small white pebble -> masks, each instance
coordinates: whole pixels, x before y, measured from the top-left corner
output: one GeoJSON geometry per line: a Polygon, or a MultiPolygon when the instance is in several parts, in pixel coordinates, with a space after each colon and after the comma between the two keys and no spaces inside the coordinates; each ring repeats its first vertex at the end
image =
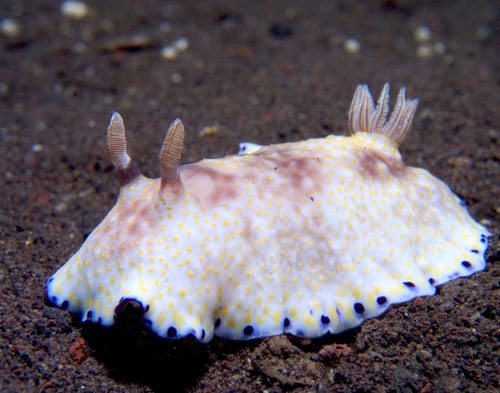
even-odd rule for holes
{"type": "Polygon", "coordinates": [[[173,46],[179,51],[184,51],[188,48],[189,44],[189,42],[187,38],[185,37],[180,37],[174,41],[173,46]]]}
{"type": "Polygon", "coordinates": [[[44,130],[48,127],[47,126],[46,122],[42,120],[38,120],[34,125],[35,125],[36,129],[40,130],[44,130]]]}
{"type": "Polygon", "coordinates": [[[61,213],[65,211],[68,207],[67,203],[63,202],[59,203],[54,206],[54,210],[58,213],[61,213]]]}
{"type": "Polygon", "coordinates": [[[4,35],[8,37],[14,37],[18,35],[20,33],[21,29],[18,23],[12,19],[8,18],[7,18],[0,20],[0,32],[4,35]]]}
{"type": "Polygon", "coordinates": [[[435,53],[440,54],[444,54],[446,51],[446,46],[444,42],[442,41],[438,41],[434,43],[433,48],[435,53]]]}
{"type": "Polygon", "coordinates": [[[426,44],[419,45],[416,52],[417,56],[421,58],[427,58],[433,55],[433,46],[431,45],[426,43],[426,44]]]}
{"type": "Polygon", "coordinates": [[[345,50],[349,53],[358,53],[360,49],[360,43],[357,39],[353,38],[348,38],[350,39],[345,40],[343,45],[345,50]]]}
{"type": "Polygon", "coordinates": [[[428,42],[432,37],[432,33],[429,27],[424,25],[420,25],[422,26],[417,27],[414,32],[414,38],[417,42],[421,43],[428,42]]]}
{"type": "Polygon", "coordinates": [[[174,73],[171,75],[171,79],[172,83],[177,84],[181,82],[182,81],[182,77],[180,73],[174,73]]]}
{"type": "Polygon", "coordinates": [[[491,35],[492,31],[492,27],[486,24],[482,24],[477,28],[476,33],[476,38],[480,40],[482,40],[486,39],[491,35]]]}
{"type": "MultiPolygon", "coordinates": [[[[94,191],[92,188],[87,188],[77,193],[77,197],[80,198],[85,198],[91,195],[94,191]]],[[[66,195],[64,199],[68,201],[72,199],[72,197],[67,195],[66,195]]]]}
{"type": "Polygon", "coordinates": [[[75,42],[73,46],[72,47],[73,51],[77,53],[82,54],[86,52],[87,48],[86,44],[83,42],[75,42]]]}
{"type": "Polygon", "coordinates": [[[170,45],[165,45],[161,50],[161,55],[164,59],[169,60],[174,60],[176,57],[177,59],[178,51],[174,46],[170,45]]]}
{"type": "Polygon", "coordinates": [[[500,138],[500,130],[494,129],[489,129],[487,130],[488,136],[492,137],[490,138],[496,138],[494,139],[500,138]]]}
{"type": "Polygon", "coordinates": [[[482,225],[487,226],[489,226],[493,224],[492,220],[485,218],[479,221],[482,225]]]}
{"type": "Polygon", "coordinates": [[[61,11],[63,15],[70,18],[79,19],[83,18],[87,16],[89,11],[88,7],[84,2],[75,0],[65,0],[61,5],[61,11]]]}
{"type": "Polygon", "coordinates": [[[167,22],[161,22],[159,26],[159,29],[161,33],[165,34],[170,32],[171,31],[171,27],[169,23],[167,22]]]}
{"type": "Polygon", "coordinates": [[[43,150],[43,146],[41,144],[37,143],[31,145],[31,151],[35,152],[39,152],[43,150]]]}
{"type": "Polygon", "coordinates": [[[9,86],[4,82],[0,82],[0,94],[4,94],[8,92],[9,90],[9,86]]]}
{"type": "Polygon", "coordinates": [[[294,21],[295,20],[299,17],[299,13],[296,8],[294,8],[293,6],[286,9],[285,10],[285,17],[286,19],[294,21]]]}

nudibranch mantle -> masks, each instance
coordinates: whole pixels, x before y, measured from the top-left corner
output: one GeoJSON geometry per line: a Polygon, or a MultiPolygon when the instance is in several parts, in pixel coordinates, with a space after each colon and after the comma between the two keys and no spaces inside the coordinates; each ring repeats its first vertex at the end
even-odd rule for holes
{"type": "Polygon", "coordinates": [[[117,112],[112,116],[107,135],[108,154],[119,173],[121,189],[116,204],[75,254],[47,281],[46,289],[49,302],[91,321],[111,326],[127,302],[141,307],[143,322],[161,337],[180,338],[191,334],[204,343],[215,336],[241,340],[287,333],[312,338],[353,328],[367,319],[381,315],[392,304],[435,293],[435,287],[460,276],[467,276],[484,269],[488,230],[474,221],[448,186],[425,170],[405,166],[397,148],[409,131],[418,101],[405,99],[403,88],[387,121],[389,84],[385,84],[376,106],[365,84],[357,88],[349,114],[350,137],[336,136],[268,146],[241,144],[241,154],[179,166],[185,126],[177,119],[169,129],[160,153],[161,179],[143,177],[127,153],[123,120],[117,112]]]}

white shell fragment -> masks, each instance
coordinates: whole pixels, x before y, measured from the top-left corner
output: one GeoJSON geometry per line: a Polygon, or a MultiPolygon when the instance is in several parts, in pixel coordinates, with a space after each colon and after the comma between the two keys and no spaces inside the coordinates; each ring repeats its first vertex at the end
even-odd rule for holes
{"type": "Polygon", "coordinates": [[[343,45],[346,52],[350,53],[352,54],[357,53],[360,51],[361,45],[359,41],[357,39],[353,38],[347,38],[349,39],[345,40],[343,45]]]}
{"type": "Polygon", "coordinates": [[[75,19],[81,19],[86,17],[89,13],[89,9],[86,3],[82,1],[74,0],[64,0],[61,5],[61,11],[64,16],[75,19]]]}
{"type": "Polygon", "coordinates": [[[21,28],[19,24],[13,19],[7,18],[3,18],[5,19],[0,19],[0,33],[5,36],[12,38],[17,36],[21,33],[21,28]]]}
{"type": "Polygon", "coordinates": [[[184,51],[188,49],[189,45],[189,40],[185,37],[180,37],[174,41],[172,45],[179,51],[184,51]]]}
{"type": "Polygon", "coordinates": [[[420,43],[424,43],[430,41],[432,37],[432,32],[429,27],[425,25],[421,25],[414,30],[414,38],[416,42],[420,43]]]}
{"type": "Polygon", "coordinates": [[[166,60],[173,60],[177,58],[180,52],[187,50],[189,46],[189,40],[185,37],[181,37],[176,39],[173,43],[163,46],[160,52],[162,57],[166,60]]]}
{"type": "Polygon", "coordinates": [[[75,254],[46,283],[47,298],[50,302],[87,320],[109,326],[131,305],[140,311],[144,324],[161,337],[181,338],[191,334],[204,343],[216,336],[244,340],[286,333],[311,338],[354,328],[367,319],[381,315],[393,304],[408,301],[418,296],[433,295],[437,286],[461,276],[468,276],[485,268],[488,230],[474,220],[448,186],[425,170],[406,166],[396,148],[408,134],[418,101],[405,99],[404,88],[399,92],[393,112],[389,115],[389,88],[386,84],[376,105],[366,85],[357,87],[349,115],[350,136],[331,136],[299,142],[266,146],[244,143],[240,145],[240,154],[179,166],[185,128],[178,119],[170,127],[160,152],[161,179],[150,179],[142,176],[127,153],[124,124],[120,115],[114,112],[108,128],[107,147],[109,157],[118,171],[121,188],[116,204],[75,254]]]}

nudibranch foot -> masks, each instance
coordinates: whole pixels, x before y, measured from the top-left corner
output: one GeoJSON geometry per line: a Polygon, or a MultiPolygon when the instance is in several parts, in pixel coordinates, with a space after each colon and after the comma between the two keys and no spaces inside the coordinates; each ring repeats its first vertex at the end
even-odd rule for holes
{"type": "Polygon", "coordinates": [[[191,335],[202,342],[209,342],[215,335],[231,339],[244,340],[286,333],[302,337],[313,338],[354,328],[367,319],[381,315],[393,304],[436,293],[435,287],[458,277],[467,276],[484,269],[489,232],[469,215],[461,200],[445,184],[425,170],[406,166],[396,148],[408,135],[418,100],[406,100],[404,88],[400,90],[394,109],[389,117],[389,87],[386,83],[376,106],[366,84],[357,87],[349,114],[349,136],[336,136],[268,146],[242,143],[240,154],[179,166],[184,138],[184,125],[176,119],[168,130],[159,155],[160,179],[143,177],[128,155],[123,120],[117,112],[112,115],[107,134],[107,152],[120,178],[120,192],[116,204],[78,250],[46,283],[47,299],[55,305],[81,316],[82,320],[110,326],[126,314],[130,314],[161,337],[176,339],[191,335]]]}

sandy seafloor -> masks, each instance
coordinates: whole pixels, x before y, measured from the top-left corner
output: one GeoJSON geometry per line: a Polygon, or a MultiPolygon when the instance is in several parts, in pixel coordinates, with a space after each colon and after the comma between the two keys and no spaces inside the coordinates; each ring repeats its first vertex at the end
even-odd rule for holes
{"type": "Polygon", "coordinates": [[[369,2],[215,1],[87,1],[91,12],[80,21],[62,16],[59,1],[2,1],[0,18],[13,18],[22,30],[13,37],[0,36],[0,185],[0,391],[5,392],[181,392],[185,391],[252,392],[495,392],[500,388],[500,290],[499,235],[500,219],[500,3],[493,1],[373,1],[369,2]],[[472,216],[492,230],[486,271],[442,285],[436,295],[392,307],[384,316],[343,334],[310,341],[282,336],[246,342],[233,342],[216,339],[206,346],[193,340],[167,341],[130,328],[108,329],[81,325],[66,312],[44,305],[44,281],[71,256],[113,205],[118,191],[117,175],[105,153],[105,128],[113,109],[125,116],[131,153],[146,175],[158,177],[157,158],[166,127],[177,116],[184,121],[187,131],[183,163],[235,153],[242,139],[265,144],[347,133],[346,115],[356,84],[368,83],[376,95],[386,80],[395,90],[405,84],[408,96],[421,98],[410,139],[400,148],[406,164],[426,168],[450,185],[465,201],[472,216]],[[171,61],[161,57],[161,48],[181,37],[188,38],[188,48],[171,61]],[[420,49],[413,32],[423,24],[433,33],[426,49],[420,49]],[[357,54],[346,51],[343,44],[350,37],[361,43],[357,54]],[[200,137],[199,132],[207,126],[217,126],[217,134],[200,137]]]}

